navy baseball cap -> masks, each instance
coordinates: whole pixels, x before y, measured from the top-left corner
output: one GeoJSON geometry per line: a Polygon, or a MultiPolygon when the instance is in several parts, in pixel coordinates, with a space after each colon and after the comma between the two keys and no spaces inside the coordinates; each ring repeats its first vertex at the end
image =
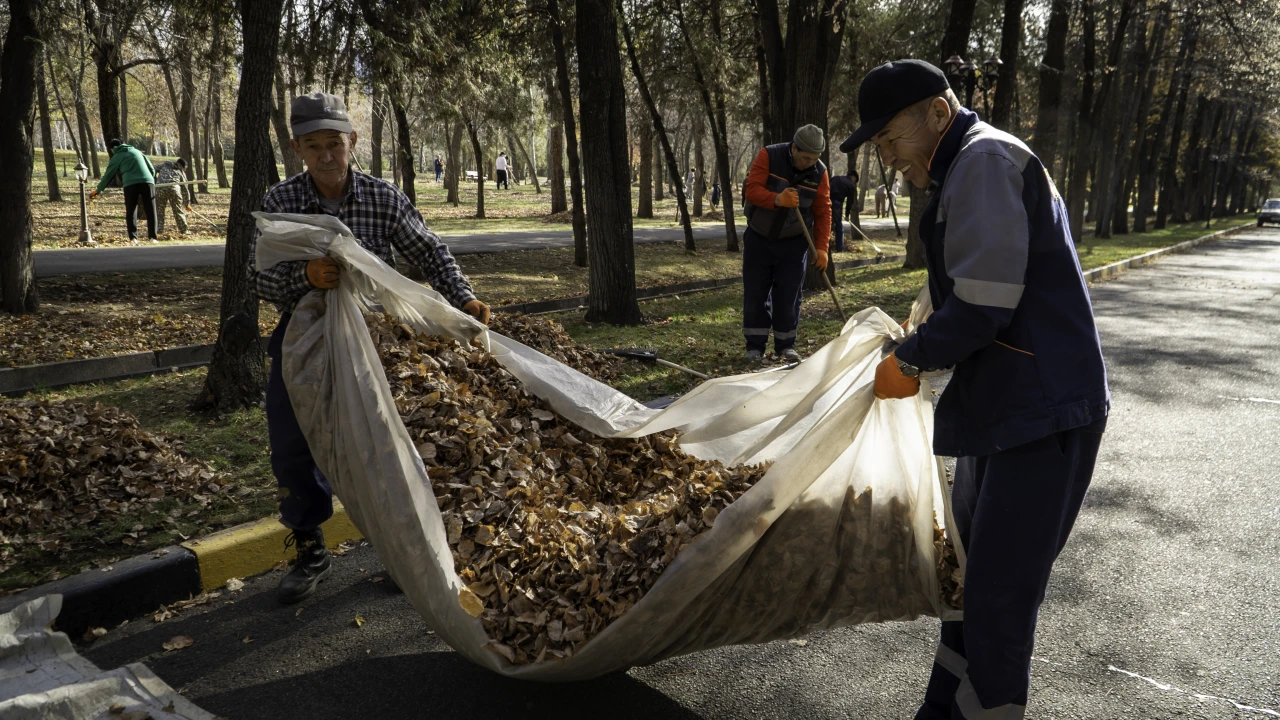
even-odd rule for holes
{"type": "Polygon", "coordinates": [[[925,61],[909,59],[889,62],[874,68],[865,76],[860,85],[858,95],[858,106],[861,125],[842,142],[839,149],[846,153],[851,152],[875,135],[902,110],[922,100],[942,94],[951,87],[941,69],[925,61]]]}

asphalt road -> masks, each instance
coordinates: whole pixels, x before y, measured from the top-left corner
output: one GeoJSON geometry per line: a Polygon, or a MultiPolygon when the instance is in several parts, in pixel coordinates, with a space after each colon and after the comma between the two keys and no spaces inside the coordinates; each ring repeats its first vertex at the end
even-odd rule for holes
{"type": "MultiPolygon", "coordinates": [[[[1275,451],[1280,429],[1280,300],[1280,230],[1247,232],[1093,288],[1111,376],[1115,407],[1085,510],[1055,572],[1041,615],[1028,718],[1259,718],[1280,716],[1280,532],[1280,464],[1275,451]]],[[[370,579],[382,571],[372,549],[362,546],[337,560],[337,574],[301,607],[278,607],[271,594],[278,572],[255,579],[242,591],[159,625],[144,617],[111,632],[85,653],[104,668],[141,660],[200,706],[228,718],[786,718],[909,718],[920,699],[934,650],[936,620],[850,628],[811,635],[805,642],[722,648],[571,686],[541,685],[504,680],[467,663],[432,636],[402,594],[370,579]],[[179,633],[196,639],[190,649],[165,654],[160,644],[179,633]]]]}
{"type": "MultiPolygon", "coordinates": [[[[167,245],[162,243],[125,247],[82,248],[37,250],[33,252],[37,277],[102,272],[116,272],[191,267],[223,266],[225,245],[221,244],[182,244],[167,245]]],[[[441,236],[454,255],[566,247],[573,246],[572,230],[548,230],[544,231],[520,231],[441,236]]],[[[683,229],[678,228],[636,228],[633,232],[634,241],[638,243],[684,241],[683,229]]],[[[694,236],[696,241],[722,241],[725,236],[723,226],[694,227],[694,236]]],[[[863,229],[892,229],[893,219],[871,219],[863,218],[863,229]]]]}

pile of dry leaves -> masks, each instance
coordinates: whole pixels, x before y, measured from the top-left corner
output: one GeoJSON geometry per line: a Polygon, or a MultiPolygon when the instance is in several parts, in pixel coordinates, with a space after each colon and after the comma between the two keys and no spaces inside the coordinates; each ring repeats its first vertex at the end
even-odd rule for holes
{"type": "Polygon", "coordinates": [[[622,372],[622,362],[619,357],[588,349],[581,346],[557,323],[548,319],[516,313],[500,313],[494,315],[490,324],[490,329],[528,346],[586,375],[603,382],[617,377],[622,372]]]}
{"type": "MultiPolygon", "coordinates": [[[[136,418],[116,408],[74,401],[21,400],[0,402],[0,573],[13,566],[16,553],[22,546],[35,544],[45,553],[63,550],[69,531],[134,515],[146,506],[173,497],[186,507],[207,505],[215,496],[227,490],[211,467],[187,457],[178,441],[139,429],[136,418]]],[[[138,525],[121,539],[125,545],[135,544],[147,528],[138,525]]]]}
{"type": "MultiPolygon", "coordinates": [[[[403,421],[425,463],[444,520],[456,570],[465,584],[458,601],[468,613],[481,619],[495,650],[516,664],[567,657],[636,604],[681,551],[714,524],[718,514],[750,488],[768,470],[765,466],[729,467],[692,458],[679,449],[675,432],[661,433],[638,439],[600,439],[556,416],[483,350],[445,338],[417,334],[389,315],[369,315],[365,317],[403,421]]],[[[912,533],[894,533],[878,538],[866,548],[901,560],[878,563],[860,579],[873,595],[881,577],[901,576],[916,560],[912,533]]],[[[904,509],[884,522],[910,528],[909,513],[904,509]]],[[[869,510],[871,493],[853,494],[869,510]]],[[[859,536],[879,532],[863,522],[859,536]]]]}

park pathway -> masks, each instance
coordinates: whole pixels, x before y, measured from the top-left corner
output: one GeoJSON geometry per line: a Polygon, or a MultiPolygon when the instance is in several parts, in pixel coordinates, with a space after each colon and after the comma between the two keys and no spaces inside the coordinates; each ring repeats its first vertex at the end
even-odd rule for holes
{"type": "MultiPolygon", "coordinates": [[[[1263,718],[1280,713],[1280,627],[1274,600],[1280,583],[1280,463],[1274,451],[1280,426],[1280,320],[1280,230],[1247,231],[1092,288],[1115,402],[1095,479],[1074,535],[1058,564],[1041,616],[1028,717],[1112,720],[1119,718],[1263,718]]],[[[200,706],[220,715],[247,720],[258,718],[597,718],[906,718],[920,699],[934,653],[937,622],[931,619],[820,632],[797,642],[721,648],[573,686],[513,682],[473,666],[431,635],[404,596],[368,579],[382,569],[373,550],[361,547],[336,560],[334,573],[313,598],[297,608],[277,606],[273,591],[279,572],[252,579],[231,605],[219,601],[158,626],[147,618],[113,630],[85,653],[106,668],[141,660],[200,706]],[[161,644],[178,633],[196,638],[193,648],[162,653],[161,644]]]]}
{"type": "MultiPolygon", "coordinates": [[[[140,246],[35,250],[36,277],[102,272],[117,272],[173,268],[222,266],[224,262],[224,244],[145,244],[140,246]]],[[[455,255],[538,249],[571,247],[573,243],[572,230],[549,230],[545,231],[516,231],[500,233],[484,233],[441,236],[455,255]]],[[[684,241],[681,227],[669,228],[637,228],[632,232],[636,243],[684,241]]],[[[694,238],[700,243],[724,242],[723,225],[694,227],[694,238]]],[[[863,219],[864,229],[892,229],[892,219],[863,219]]]]}

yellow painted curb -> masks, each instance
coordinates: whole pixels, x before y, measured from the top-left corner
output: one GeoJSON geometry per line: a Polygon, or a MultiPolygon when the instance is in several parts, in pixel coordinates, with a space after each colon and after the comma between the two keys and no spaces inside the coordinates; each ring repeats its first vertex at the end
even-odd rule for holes
{"type": "MultiPolygon", "coordinates": [[[[284,542],[289,530],[273,517],[237,526],[193,541],[183,542],[182,546],[192,550],[197,558],[202,586],[205,591],[220,587],[232,578],[242,578],[268,571],[283,559],[291,559],[297,554],[293,548],[285,551],[284,542]]],[[[333,517],[322,526],[326,543],[331,548],[345,541],[362,539],[362,535],[352,522],[341,504],[335,499],[333,517]]]]}

